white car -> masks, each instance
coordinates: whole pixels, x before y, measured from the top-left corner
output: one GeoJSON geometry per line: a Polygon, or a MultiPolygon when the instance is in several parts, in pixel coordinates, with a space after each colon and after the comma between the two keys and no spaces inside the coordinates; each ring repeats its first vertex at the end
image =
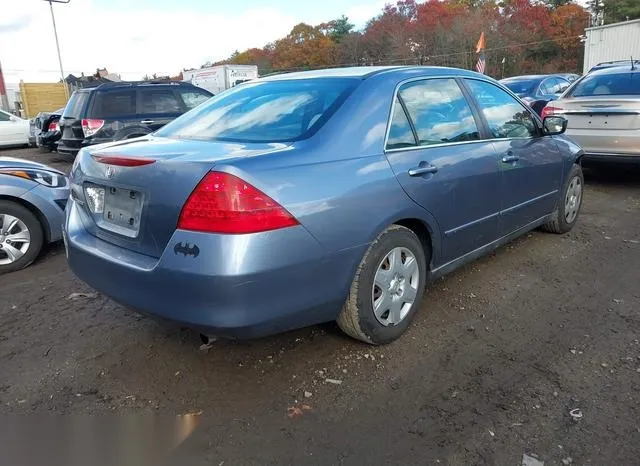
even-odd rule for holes
{"type": "Polygon", "coordinates": [[[0,110],[0,147],[7,146],[27,145],[29,142],[29,121],[13,115],[2,110],[0,110]]]}

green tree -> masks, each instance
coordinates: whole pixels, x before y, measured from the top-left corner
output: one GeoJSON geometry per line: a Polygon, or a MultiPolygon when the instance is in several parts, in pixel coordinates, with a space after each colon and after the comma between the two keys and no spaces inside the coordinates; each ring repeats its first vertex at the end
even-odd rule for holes
{"type": "Polygon", "coordinates": [[[326,36],[336,43],[340,43],[343,39],[345,37],[352,32],[354,28],[354,24],[350,23],[348,18],[343,15],[339,18],[319,25],[318,28],[322,30],[326,36]]]}
{"type": "Polygon", "coordinates": [[[618,22],[636,19],[640,18],[640,0],[604,0],[604,18],[605,24],[615,23],[618,22]]]}

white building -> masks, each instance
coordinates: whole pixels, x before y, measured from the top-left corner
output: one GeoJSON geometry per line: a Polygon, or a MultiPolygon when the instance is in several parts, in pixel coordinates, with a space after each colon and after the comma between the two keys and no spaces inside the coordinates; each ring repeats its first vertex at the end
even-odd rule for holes
{"type": "Polygon", "coordinates": [[[640,60],[640,19],[623,22],[588,28],[585,30],[586,36],[585,44],[584,65],[583,70],[585,74],[592,67],[600,63],[612,61],[629,59],[640,60]]]}
{"type": "Polygon", "coordinates": [[[7,98],[9,106],[9,109],[12,113],[16,111],[16,103],[21,102],[20,95],[20,89],[18,83],[6,83],[7,98]]]}

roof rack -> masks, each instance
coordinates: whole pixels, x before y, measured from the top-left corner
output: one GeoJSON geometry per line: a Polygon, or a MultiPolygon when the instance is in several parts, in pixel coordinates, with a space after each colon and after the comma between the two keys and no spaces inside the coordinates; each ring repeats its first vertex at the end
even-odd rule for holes
{"type": "Polygon", "coordinates": [[[157,80],[156,80],[147,80],[143,81],[122,81],[118,82],[102,83],[93,88],[98,89],[120,87],[147,86],[160,85],[182,86],[187,85],[191,85],[191,83],[184,81],[157,80]]]}

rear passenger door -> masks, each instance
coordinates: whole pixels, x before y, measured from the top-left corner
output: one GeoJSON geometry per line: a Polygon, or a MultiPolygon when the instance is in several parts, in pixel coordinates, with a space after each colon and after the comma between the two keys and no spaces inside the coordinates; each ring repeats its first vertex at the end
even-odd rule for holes
{"type": "Polygon", "coordinates": [[[506,235],[552,212],[555,207],[561,185],[564,160],[552,136],[544,136],[531,111],[508,93],[496,85],[486,81],[469,78],[465,78],[465,82],[476,101],[488,126],[503,171],[501,189],[502,204],[500,218],[500,235],[506,235]]]}
{"type": "Polygon", "coordinates": [[[442,233],[443,251],[437,265],[447,263],[496,239],[498,232],[498,219],[500,207],[500,169],[492,143],[482,139],[481,127],[457,80],[453,78],[433,78],[405,83],[400,87],[395,99],[386,147],[386,155],[399,182],[410,197],[435,217],[442,233]]]}
{"type": "Polygon", "coordinates": [[[152,85],[148,87],[142,86],[138,87],[138,116],[142,125],[147,127],[154,132],[186,111],[182,100],[172,88],[168,87],[155,87],[152,85]]]}

